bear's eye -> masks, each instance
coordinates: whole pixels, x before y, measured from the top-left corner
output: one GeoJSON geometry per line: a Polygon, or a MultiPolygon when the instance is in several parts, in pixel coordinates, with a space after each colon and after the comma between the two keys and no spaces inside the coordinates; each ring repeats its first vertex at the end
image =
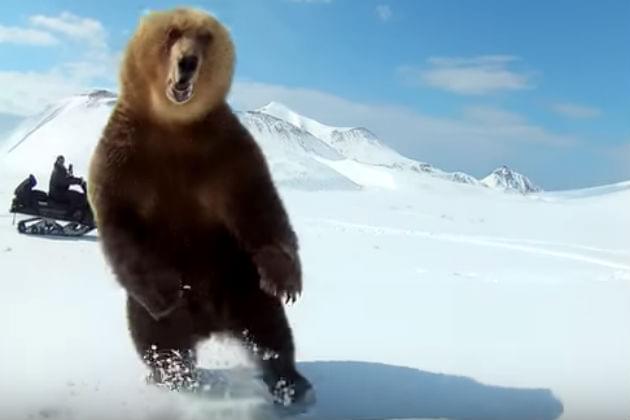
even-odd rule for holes
{"type": "Polygon", "coordinates": [[[170,49],[177,40],[182,37],[182,33],[179,29],[172,27],[168,29],[166,36],[166,43],[165,43],[167,48],[170,49]]]}
{"type": "Polygon", "coordinates": [[[204,32],[202,32],[198,37],[199,40],[202,45],[207,45],[211,43],[214,37],[212,33],[208,31],[204,32]]]}

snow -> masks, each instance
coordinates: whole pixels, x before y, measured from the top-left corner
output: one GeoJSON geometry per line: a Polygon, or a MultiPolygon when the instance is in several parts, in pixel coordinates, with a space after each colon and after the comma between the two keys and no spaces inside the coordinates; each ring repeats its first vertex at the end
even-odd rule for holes
{"type": "MultiPolygon", "coordinates": [[[[437,169],[426,163],[416,161],[403,156],[397,152],[383,144],[374,133],[363,127],[335,127],[325,125],[317,121],[301,115],[282,104],[276,102],[272,102],[256,111],[260,114],[266,114],[290,123],[294,127],[309,133],[314,137],[324,142],[337,151],[339,155],[351,161],[360,163],[365,165],[383,167],[394,170],[409,178],[418,178],[418,174],[428,175],[461,183],[479,184],[478,180],[471,176],[460,172],[450,173],[437,169]]],[[[335,167],[336,162],[329,165],[335,167]]],[[[355,169],[358,166],[350,164],[355,169]]],[[[371,171],[367,167],[365,171],[371,171]]]]}
{"type": "Polygon", "coordinates": [[[340,161],[326,162],[327,166],[331,167],[344,176],[359,185],[371,187],[379,187],[389,189],[396,189],[397,184],[395,177],[391,172],[377,166],[365,165],[352,160],[344,160],[340,161]]]}
{"type": "Polygon", "coordinates": [[[276,102],[271,102],[257,111],[270,115],[288,122],[293,125],[311,133],[317,137],[323,139],[329,139],[335,131],[343,131],[352,129],[352,127],[334,127],[328,126],[317,121],[303,116],[290,109],[283,104],[276,102]]]}
{"type": "Polygon", "coordinates": [[[239,118],[255,137],[261,146],[269,164],[275,181],[279,185],[312,190],[333,189],[356,189],[360,187],[325,164],[343,159],[337,152],[321,140],[310,133],[290,124],[284,120],[259,112],[245,112],[239,114],[239,118]]]}
{"type": "Polygon", "coordinates": [[[306,131],[325,142],[338,151],[343,156],[364,163],[370,164],[391,165],[408,160],[396,152],[381,143],[374,134],[365,128],[345,127],[336,127],[328,126],[294,112],[282,104],[276,102],[272,102],[257,111],[274,116],[306,131]]]}
{"type": "MultiPolygon", "coordinates": [[[[268,122],[254,133],[272,163],[296,161],[296,167],[272,165],[274,176],[291,182],[281,184],[281,193],[301,242],[305,290],[299,302],[286,308],[295,336],[299,367],[315,384],[319,397],[310,418],[327,419],[461,418],[480,419],[629,419],[630,411],[630,247],[626,233],[630,231],[630,189],[626,183],[575,192],[514,194],[349,159],[319,143],[320,137],[286,120],[263,120],[256,112],[239,116],[268,122]],[[298,129],[290,138],[281,136],[293,127],[298,129]]],[[[5,419],[254,419],[271,418],[260,395],[243,400],[196,401],[182,395],[161,392],[143,384],[144,369],[133,349],[125,324],[124,296],[103,259],[95,232],[79,240],[55,240],[18,235],[9,213],[0,212],[0,327],[4,333],[0,350],[0,412],[5,419]]],[[[15,147],[29,127],[23,126],[0,156],[0,201],[8,208],[15,185],[32,171],[45,186],[54,156],[63,152],[81,175],[108,112],[110,98],[93,99],[98,106],[86,107],[86,97],[75,97],[30,122],[41,126],[15,147]],[[44,125],[39,123],[58,110],[44,125]]],[[[214,338],[202,348],[200,363],[216,369],[248,364],[243,352],[229,340],[214,338]]]]}
{"type": "Polygon", "coordinates": [[[626,192],[630,190],[630,181],[621,182],[607,185],[599,186],[567,191],[558,191],[547,195],[548,197],[569,198],[580,198],[611,194],[619,192],[622,193],[626,192]]]}

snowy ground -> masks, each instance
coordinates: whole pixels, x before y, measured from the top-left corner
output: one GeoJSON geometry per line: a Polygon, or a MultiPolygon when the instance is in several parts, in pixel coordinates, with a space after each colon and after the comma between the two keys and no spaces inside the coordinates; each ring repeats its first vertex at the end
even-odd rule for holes
{"type": "MultiPolygon", "coordinates": [[[[554,419],[563,407],[562,419],[630,419],[630,212],[630,190],[622,186],[594,194],[550,194],[534,197],[503,194],[475,187],[431,180],[414,188],[383,189],[369,187],[362,191],[308,192],[285,189],[281,190],[301,240],[306,289],[301,300],[287,310],[295,333],[301,367],[318,388],[319,402],[311,415],[325,419],[412,418],[554,419]]],[[[142,385],[143,368],[136,357],[125,329],[124,296],[103,261],[95,234],[79,240],[55,240],[20,236],[13,227],[11,214],[0,212],[0,324],[3,334],[0,350],[0,417],[16,419],[107,419],[111,418],[166,419],[264,419],[260,397],[246,403],[194,402],[182,396],[164,394],[142,385]]],[[[229,342],[213,341],[203,350],[202,363],[212,368],[244,364],[243,354],[229,342]]],[[[13,188],[20,176],[1,174],[0,201],[8,209],[13,188]]]]}
{"type": "MultiPolygon", "coordinates": [[[[310,411],[310,419],[342,420],[446,418],[451,419],[630,420],[630,200],[630,182],[585,190],[524,196],[448,181],[447,173],[397,155],[363,129],[328,127],[282,108],[241,115],[265,151],[299,236],[305,275],[305,294],[288,312],[295,335],[300,368],[316,386],[319,403],[310,411]]],[[[45,190],[53,159],[62,152],[80,175],[85,175],[90,155],[116,99],[108,92],[94,92],[52,105],[17,128],[0,149],[0,327],[3,333],[0,349],[0,419],[134,420],[271,419],[270,407],[253,388],[249,399],[198,401],[179,395],[162,393],[143,384],[144,368],[135,354],[126,330],[123,291],[117,286],[102,257],[96,233],[77,240],[58,240],[20,236],[7,212],[14,187],[32,171],[45,190]]],[[[243,352],[230,341],[214,339],[202,348],[201,363],[208,368],[225,368],[248,364],[243,352]]]]}

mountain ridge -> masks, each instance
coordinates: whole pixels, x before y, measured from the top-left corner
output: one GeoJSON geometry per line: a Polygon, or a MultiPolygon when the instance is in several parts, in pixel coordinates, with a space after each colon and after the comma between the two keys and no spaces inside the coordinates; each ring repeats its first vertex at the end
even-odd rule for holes
{"type": "MultiPolygon", "coordinates": [[[[429,176],[452,182],[526,194],[543,191],[527,177],[504,166],[498,168],[481,180],[463,172],[446,172],[427,163],[406,157],[387,145],[366,127],[330,126],[300,114],[280,102],[271,102],[255,110],[235,111],[239,119],[252,134],[263,150],[277,179],[283,184],[308,188],[358,188],[357,183],[341,171],[337,163],[349,160],[372,168],[386,170],[405,177],[429,176]]],[[[0,149],[5,156],[14,153],[26,155],[12,158],[18,166],[34,159],[38,165],[41,160],[36,155],[44,155],[48,161],[52,154],[66,154],[70,160],[78,162],[77,169],[87,169],[87,150],[95,144],[116,101],[117,94],[102,88],[63,99],[49,105],[40,113],[27,119],[15,129],[0,149]],[[38,133],[42,138],[37,145],[28,145],[30,137],[38,133]],[[80,137],[80,142],[70,142],[64,139],[69,134],[80,137]],[[84,138],[94,139],[92,146],[83,142],[84,138]],[[58,125],[58,129],[52,129],[51,125],[58,125]]]]}

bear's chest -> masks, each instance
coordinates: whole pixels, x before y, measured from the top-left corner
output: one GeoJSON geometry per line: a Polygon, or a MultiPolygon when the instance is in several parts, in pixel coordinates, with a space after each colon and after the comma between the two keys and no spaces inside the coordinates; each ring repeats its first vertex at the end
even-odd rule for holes
{"type": "Polygon", "coordinates": [[[218,214],[214,210],[222,192],[217,186],[216,177],[211,160],[202,158],[198,156],[185,158],[171,155],[152,160],[149,164],[145,164],[141,171],[136,171],[133,189],[137,197],[138,213],[147,224],[168,227],[175,230],[198,229],[217,223],[218,214]]]}

